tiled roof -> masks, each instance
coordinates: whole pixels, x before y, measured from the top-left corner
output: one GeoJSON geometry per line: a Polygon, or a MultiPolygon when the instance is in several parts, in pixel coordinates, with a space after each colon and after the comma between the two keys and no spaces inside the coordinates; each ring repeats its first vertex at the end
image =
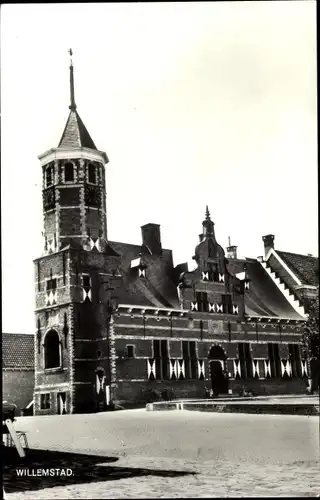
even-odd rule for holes
{"type": "Polygon", "coordinates": [[[276,252],[285,263],[301,282],[302,284],[306,285],[319,286],[319,262],[318,258],[312,256],[308,256],[286,252],[276,250],[276,252]]]}
{"type": "Polygon", "coordinates": [[[92,149],[96,150],[97,149],[89,133],[81,119],[79,115],[76,110],[71,110],[63,133],[58,147],[83,147],[92,149]]]}
{"type": "Polygon", "coordinates": [[[124,285],[122,289],[117,291],[118,299],[119,303],[125,304],[147,306],[175,308],[179,307],[177,292],[175,284],[173,282],[173,272],[172,250],[163,249],[161,260],[156,257],[151,255],[143,246],[109,241],[109,245],[122,257],[121,270],[124,276],[124,285]],[[144,261],[147,266],[148,279],[138,277],[136,273],[132,271],[130,265],[132,260],[137,258],[141,252],[144,256],[144,261]]]}
{"type": "Polygon", "coordinates": [[[2,364],[3,368],[34,368],[34,336],[31,334],[26,334],[2,333],[2,364]]]}
{"type": "Polygon", "coordinates": [[[281,318],[301,320],[302,318],[291,306],[279,289],[277,287],[258,261],[254,259],[244,261],[229,259],[228,268],[232,274],[243,272],[245,264],[248,279],[252,281],[249,282],[249,290],[245,292],[245,311],[248,315],[277,317],[281,318]]]}

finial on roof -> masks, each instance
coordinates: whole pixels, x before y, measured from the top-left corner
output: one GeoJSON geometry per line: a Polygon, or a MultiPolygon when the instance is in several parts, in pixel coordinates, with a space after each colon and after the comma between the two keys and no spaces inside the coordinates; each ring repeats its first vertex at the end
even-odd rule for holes
{"type": "Polygon", "coordinates": [[[208,205],[206,205],[206,207],[205,220],[211,221],[209,220],[211,220],[210,217],[210,213],[208,207],[208,205]]]}
{"type": "Polygon", "coordinates": [[[231,245],[231,240],[230,236],[228,236],[228,240],[229,248],[231,245]]]}
{"type": "Polygon", "coordinates": [[[76,106],[75,102],[74,87],[74,80],[73,67],[72,56],[73,54],[72,49],[69,49],[70,59],[70,104],[69,108],[70,110],[75,111],[77,106],[76,106]]]}

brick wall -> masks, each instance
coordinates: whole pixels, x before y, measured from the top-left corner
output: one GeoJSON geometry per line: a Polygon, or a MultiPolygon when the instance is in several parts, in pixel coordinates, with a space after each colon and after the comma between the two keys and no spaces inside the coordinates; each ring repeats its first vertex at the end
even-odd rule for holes
{"type": "Polygon", "coordinates": [[[80,204],[80,193],[79,188],[69,187],[71,188],[68,188],[60,189],[60,205],[63,206],[76,206],[80,204]]]}
{"type": "Polygon", "coordinates": [[[2,374],[2,397],[4,401],[17,405],[17,415],[19,415],[21,410],[27,406],[33,399],[34,381],[34,370],[3,369],[2,374]]]}
{"type": "Polygon", "coordinates": [[[60,232],[61,236],[66,235],[71,235],[73,234],[78,235],[82,235],[80,220],[80,208],[74,208],[70,209],[64,209],[60,211],[60,232]]]}
{"type": "Polygon", "coordinates": [[[172,381],[168,380],[169,381],[122,382],[117,382],[116,397],[116,401],[120,404],[143,404],[150,401],[150,392],[153,390],[159,391],[160,393],[166,389],[172,390],[176,398],[204,398],[205,394],[205,387],[209,382],[194,380],[196,381],[172,381]]]}

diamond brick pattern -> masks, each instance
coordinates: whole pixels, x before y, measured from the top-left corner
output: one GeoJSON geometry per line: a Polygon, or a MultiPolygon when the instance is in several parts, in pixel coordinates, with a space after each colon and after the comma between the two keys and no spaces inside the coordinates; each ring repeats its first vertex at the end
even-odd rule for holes
{"type": "Polygon", "coordinates": [[[53,239],[47,241],[47,251],[49,254],[55,252],[56,248],[55,240],[53,239]]]}
{"type": "Polygon", "coordinates": [[[237,359],[233,361],[234,369],[234,378],[236,379],[240,379],[241,377],[241,370],[240,361],[241,360],[237,359]]]}
{"type": "Polygon", "coordinates": [[[178,358],[176,367],[177,365],[178,378],[181,380],[185,378],[185,361],[183,359],[179,359],[178,358]]]}
{"type": "Polygon", "coordinates": [[[83,300],[84,302],[86,301],[90,301],[91,303],[92,299],[92,293],[90,288],[88,291],[84,288],[82,288],[83,294],[83,300]]]}
{"type": "Polygon", "coordinates": [[[156,367],[155,360],[153,359],[148,359],[147,361],[147,365],[148,379],[151,380],[155,380],[156,376],[156,367]]]}
{"type": "Polygon", "coordinates": [[[54,291],[50,290],[50,292],[47,292],[46,297],[46,306],[52,306],[56,304],[57,302],[57,292],[55,289],[54,291]]]}
{"type": "Polygon", "coordinates": [[[282,377],[291,377],[292,373],[291,365],[290,360],[284,359],[282,359],[281,362],[281,369],[282,377]]]}
{"type": "Polygon", "coordinates": [[[252,360],[253,376],[255,378],[260,378],[259,367],[259,361],[257,360],[252,360]]]}
{"type": "Polygon", "coordinates": [[[100,252],[102,251],[101,245],[100,242],[100,238],[90,238],[89,240],[89,244],[91,251],[95,249],[100,252]]]}
{"type": "Polygon", "coordinates": [[[97,394],[98,394],[103,391],[104,391],[104,386],[106,377],[104,375],[101,379],[97,374],[96,377],[96,390],[97,394]]]}
{"type": "Polygon", "coordinates": [[[301,368],[302,376],[304,377],[308,377],[308,370],[307,361],[305,360],[301,360],[301,368]]]}
{"type": "Polygon", "coordinates": [[[169,363],[170,379],[175,380],[177,379],[177,360],[173,359],[171,359],[170,358],[169,363]]]}
{"type": "Polygon", "coordinates": [[[271,378],[271,368],[270,361],[268,360],[264,360],[265,377],[266,378],[271,378]]]}
{"type": "Polygon", "coordinates": [[[67,412],[66,403],[67,405],[66,399],[64,400],[61,394],[58,395],[59,399],[60,413],[61,414],[67,413],[67,412]]]}
{"type": "Polygon", "coordinates": [[[205,367],[204,360],[198,360],[198,377],[201,381],[202,380],[205,378],[205,367]]]}

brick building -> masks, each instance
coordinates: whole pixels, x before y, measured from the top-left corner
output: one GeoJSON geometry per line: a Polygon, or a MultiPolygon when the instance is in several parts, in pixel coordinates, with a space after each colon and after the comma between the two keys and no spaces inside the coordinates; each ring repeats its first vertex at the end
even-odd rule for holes
{"type": "Polygon", "coordinates": [[[176,397],[204,397],[205,385],[223,393],[234,391],[245,385],[256,393],[273,393],[304,392],[307,384],[307,363],[301,356],[299,342],[307,311],[308,300],[317,294],[317,258],[276,251],[272,234],[264,237],[265,256],[258,259],[237,259],[237,247],[229,245],[226,253],[216,240],[213,222],[207,208],[199,241],[195,249],[195,270],[189,271],[186,263],[173,267],[172,250],[162,249],[160,225],[150,223],[142,226],[142,242],[138,245],[109,241],[107,233],[105,166],[108,162],[107,154],[98,150],[78,114],[74,96],[73,67],[71,62],[70,70],[71,98],[70,113],[58,147],[39,155],[43,180],[44,254],[34,261],[36,304],[34,409],[36,414],[89,412],[107,408],[111,401],[128,404],[149,401],[153,390],[163,391],[171,389],[176,397]]]}
{"type": "Polygon", "coordinates": [[[3,401],[7,401],[17,406],[16,416],[20,414],[21,410],[26,408],[32,403],[34,387],[34,334],[24,334],[2,333],[2,395],[3,401]]]}

